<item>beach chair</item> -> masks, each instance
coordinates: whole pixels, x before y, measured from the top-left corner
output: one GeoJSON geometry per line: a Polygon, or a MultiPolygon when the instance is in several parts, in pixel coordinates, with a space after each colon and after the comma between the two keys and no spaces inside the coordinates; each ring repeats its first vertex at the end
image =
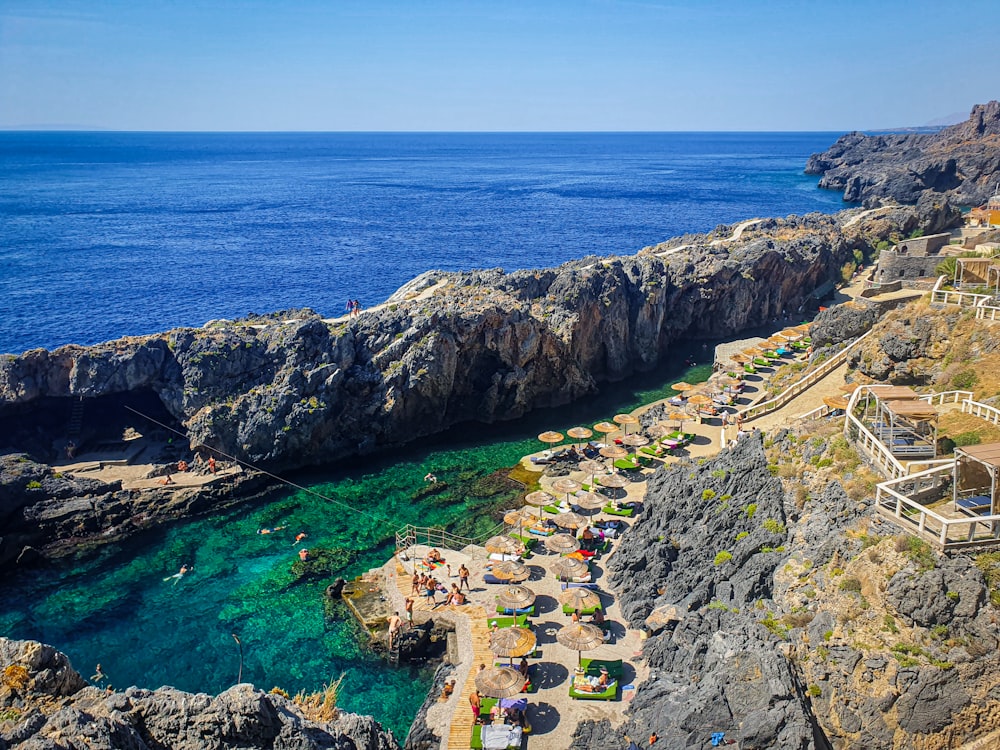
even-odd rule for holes
{"type": "Polygon", "coordinates": [[[531,617],[535,616],[535,606],[533,605],[529,607],[514,610],[497,605],[496,612],[501,615],[526,615],[527,617],[531,617]]]}
{"type": "Polygon", "coordinates": [[[521,614],[516,616],[510,616],[500,615],[487,618],[487,623],[490,628],[495,623],[500,628],[516,626],[521,627],[529,627],[530,623],[527,614],[521,614]]]}
{"type": "Polygon", "coordinates": [[[752,364],[748,363],[743,365],[744,372],[748,374],[756,374],[757,370],[752,364]]]}
{"type": "MultiPolygon", "coordinates": [[[[592,607],[579,610],[581,615],[593,615],[595,611],[603,608],[599,605],[592,607]]],[[[562,610],[564,615],[571,616],[576,609],[570,605],[562,605],[562,610]]]]}
{"type": "Polygon", "coordinates": [[[606,514],[622,517],[631,518],[634,514],[634,508],[628,508],[616,507],[613,505],[607,504],[602,507],[602,512],[606,514]]]}
{"type": "Polygon", "coordinates": [[[575,677],[570,681],[569,692],[570,697],[579,700],[615,700],[618,695],[618,690],[623,673],[623,664],[621,660],[610,660],[582,659],[580,663],[583,673],[582,678],[575,677]],[[593,692],[589,690],[578,689],[585,683],[586,678],[599,676],[602,667],[608,671],[609,683],[604,692],[593,692]]]}

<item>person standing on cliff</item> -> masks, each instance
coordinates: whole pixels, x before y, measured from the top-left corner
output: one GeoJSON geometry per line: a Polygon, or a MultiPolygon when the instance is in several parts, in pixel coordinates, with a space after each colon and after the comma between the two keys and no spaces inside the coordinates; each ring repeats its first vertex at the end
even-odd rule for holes
{"type": "Polygon", "coordinates": [[[461,591],[463,586],[471,592],[471,588],[469,584],[469,580],[470,570],[462,563],[457,571],[460,579],[459,584],[459,591],[461,591]]]}
{"type": "Polygon", "coordinates": [[[216,461],[214,456],[210,456],[208,460],[208,467],[211,474],[216,474],[216,461]]]}

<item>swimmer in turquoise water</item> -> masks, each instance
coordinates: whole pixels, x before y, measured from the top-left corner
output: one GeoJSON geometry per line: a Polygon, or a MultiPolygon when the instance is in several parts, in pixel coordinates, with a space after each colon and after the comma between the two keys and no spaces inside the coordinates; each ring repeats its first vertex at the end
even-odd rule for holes
{"type": "Polygon", "coordinates": [[[194,568],[186,564],[183,564],[178,573],[174,574],[163,579],[165,582],[174,579],[174,585],[176,585],[183,576],[194,568]]]}
{"type": "Polygon", "coordinates": [[[266,528],[268,527],[258,529],[257,534],[261,535],[270,534],[283,530],[287,528],[287,526],[278,526],[271,528],[266,528]]]}

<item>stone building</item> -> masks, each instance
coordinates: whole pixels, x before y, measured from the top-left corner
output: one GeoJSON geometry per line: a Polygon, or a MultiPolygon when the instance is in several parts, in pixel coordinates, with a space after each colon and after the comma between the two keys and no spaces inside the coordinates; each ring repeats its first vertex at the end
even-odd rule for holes
{"type": "Polygon", "coordinates": [[[909,281],[935,276],[935,269],[945,256],[941,251],[949,246],[950,236],[948,232],[911,239],[903,240],[890,249],[881,253],[874,274],[874,282],[880,284],[888,284],[898,281],[905,285],[909,281]]]}

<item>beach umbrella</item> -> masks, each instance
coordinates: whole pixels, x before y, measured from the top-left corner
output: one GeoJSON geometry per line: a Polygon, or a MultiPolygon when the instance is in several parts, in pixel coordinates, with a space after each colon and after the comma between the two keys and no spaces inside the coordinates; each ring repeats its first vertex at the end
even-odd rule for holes
{"type": "Polygon", "coordinates": [[[749,347],[751,348],[744,349],[742,353],[748,356],[753,357],[757,357],[763,355],[763,351],[756,347],[749,347]]]}
{"type": "Polygon", "coordinates": [[[777,335],[782,337],[789,341],[795,341],[799,340],[803,337],[801,332],[792,328],[791,328],[780,331],[777,335]]]}
{"type": "Polygon", "coordinates": [[[488,697],[499,698],[508,698],[519,694],[523,689],[526,679],[519,671],[511,667],[493,667],[480,671],[475,677],[475,686],[480,693],[488,697]]]}
{"type": "Polygon", "coordinates": [[[692,395],[688,400],[688,403],[693,405],[698,406],[708,405],[712,403],[712,399],[708,396],[701,393],[692,395]]]}
{"type": "Polygon", "coordinates": [[[634,434],[627,435],[622,438],[622,443],[632,447],[637,447],[645,445],[649,442],[648,438],[638,433],[632,433],[634,434]]]}
{"type": "Polygon", "coordinates": [[[561,477],[553,482],[551,487],[554,491],[568,495],[581,489],[582,485],[579,481],[566,477],[561,477]]]}
{"type": "Polygon", "coordinates": [[[487,552],[505,555],[520,555],[523,551],[523,544],[519,541],[508,535],[502,534],[491,537],[485,541],[484,546],[487,552]]]}
{"type": "Polygon", "coordinates": [[[493,565],[491,573],[497,578],[508,581],[519,582],[527,580],[531,574],[530,570],[521,561],[504,561],[493,565]]]}
{"type": "Polygon", "coordinates": [[[674,429],[663,423],[657,423],[646,429],[646,434],[653,439],[658,439],[672,432],[674,429]]]}
{"type": "Polygon", "coordinates": [[[674,390],[682,393],[689,390],[693,389],[695,386],[685,381],[683,381],[674,384],[670,387],[674,390]]]}
{"type": "Polygon", "coordinates": [[[578,469],[590,475],[590,484],[593,485],[594,481],[594,476],[599,472],[603,473],[606,469],[605,465],[601,462],[596,460],[587,459],[579,462],[578,469]]]}
{"type": "Polygon", "coordinates": [[[573,588],[560,593],[558,599],[560,604],[572,607],[574,609],[586,610],[596,607],[601,607],[602,603],[599,594],[591,589],[581,588],[573,588]]]}
{"type": "Polygon", "coordinates": [[[562,528],[578,528],[587,524],[587,519],[575,512],[568,512],[558,514],[552,519],[556,525],[562,528]]]}
{"type": "Polygon", "coordinates": [[[602,630],[593,624],[574,623],[561,628],[556,635],[557,641],[562,645],[578,652],[578,664],[582,663],[582,652],[592,650],[604,644],[604,638],[602,630]]]}
{"type": "Polygon", "coordinates": [[[538,439],[543,442],[549,444],[556,444],[563,441],[564,437],[561,433],[553,431],[547,431],[538,435],[538,439]]]}
{"type": "Polygon", "coordinates": [[[745,363],[749,361],[749,357],[743,354],[739,353],[735,353],[730,356],[731,360],[739,364],[745,363]]]}
{"type": "Polygon", "coordinates": [[[595,510],[603,507],[606,501],[605,499],[593,492],[588,491],[575,494],[572,499],[573,503],[583,509],[588,510],[595,510]]]}
{"type": "Polygon", "coordinates": [[[593,435],[593,431],[587,428],[581,426],[579,427],[574,427],[568,430],[567,431],[567,435],[573,439],[581,441],[589,439],[593,435]]]}
{"type": "Polygon", "coordinates": [[[558,533],[544,539],[544,545],[549,551],[561,554],[566,554],[577,551],[580,547],[579,541],[572,535],[565,533],[558,533]]]}
{"type": "Polygon", "coordinates": [[[522,526],[526,524],[530,524],[537,520],[537,516],[526,506],[521,508],[507,511],[504,516],[504,522],[511,526],[522,526]]]}
{"type": "Polygon", "coordinates": [[[575,557],[564,557],[555,562],[552,566],[552,571],[557,578],[567,578],[580,577],[586,575],[590,569],[588,563],[575,557]]]}
{"type": "Polygon", "coordinates": [[[516,584],[511,584],[504,587],[496,597],[497,604],[506,609],[516,610],[530,607],[535,600],[536,595],[530,588],[516,584]]]}
{"type": "Polygon", "coordinates": [[[684,422],[691,418],[687,413],[679,410],[671,412],[667,416],[667,418],[672,421],[678,421],[680,424],[678,429],[682,431],[684,422]]]}
{"type": "Polygon", "coordinates": [[[628,429],[628,425],[637,424],[639,423],[638,418],[630,414],[618,414],[613,417],[614,422],[624,427],[624,431],[627,435],[628,429]]]}
{"type": "Polygon", "coordinates": [[[829,396],[823,398],[823,403],[828,407],[832,409],[839,409],[846,410],[848,407],[848,402],[846,397],[829,396]]]}
{"type": "Polygon", "coordinates": [[[619,446],[607,446],[604,448],[600,449],[599,453],[603,456],[614,460],[626,457],[628,454],[627,450],[619,446]]]}
{"type": "Polygon", "coordinates": [[[593,426],[594,431],[604,434],[608,434],[616,432],[620,429],[618,425],[612,422],[602,421],[593,426]]]}
{"type": "Polygon", "coordinates": [[[516,656],[524,656],[533,652],[537,643],[537,637],[530,629],[515,626],[500,629],[490,635],[490,650],[498,657],[508,657],[512,660],[516,656]]]}
{"type": "Polygon", "coordinates": [[[631,481],[621,473],[615,473],[607,476],[598,478],[598,482],[603,486],[613,488],[622,488],[628,485],[631,481]]]}
{"type": "Polygon", "coordinates": [[[538,490],[527,494],[524,499],[527,504],[537,507],[541,507],[550,504],[555,498],[550,494],[541,490],[538,490]]]}

